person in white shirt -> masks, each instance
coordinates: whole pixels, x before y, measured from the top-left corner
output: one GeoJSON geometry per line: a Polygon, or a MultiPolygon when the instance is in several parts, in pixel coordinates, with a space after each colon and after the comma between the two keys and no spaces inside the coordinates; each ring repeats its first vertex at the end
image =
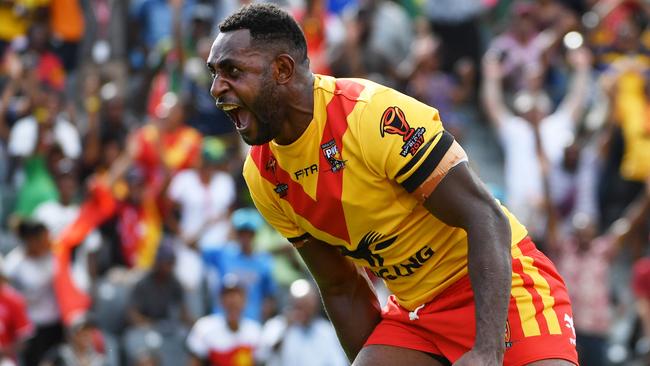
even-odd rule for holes
{"type": "Polygon", "coordinates": [[[307,281],[302,278],[293,282],[290,288],[290,303],[287,313],[273,318],[266,322],[263,329],[260,349],[256,357],[268,366],[342,366],[350,365],[341,347],[332,324],[327,320],[320,316],[320,300],[315,288],[307,281]]]}
{"type": "Polygon", "coordinates": [[[8,144],[8,151],[11,156],[26,158],[38,153],[46,155],[52,146],[57,145],[61,148],[64,156],[73,159],[79,158],[81,154],[81,141],[79,133],[76,127],[62,115],[63,99],[62,93],[46,84],[41,83],[33,96],[34,106],[30,115],[19,120],[15,123],[10,132],[8,144]]]}
{"type": "Polygon", "coordinates": [[[234,180],[224,168],[228,157],[226,144],[217,138],[211,137],[205,137],[202,144],[201,162],[198,168],[184,170],[175,175],[169,185],[168,196],[178,207],[180,211],[180,221],[178,231],[179,236],[192,246],[196,243],[200,248],[211,247],[219,247],[227,242],[230,231],[229,213],[235,200],[236,191],[234,180]]]}
{"type": "Polygon", "coordinates": [[[228,160],[227,148],[224,142],[214,137],[205,137],[202,143],[200,163],[198,167],[181,171],[172,178],[167,194],[179,213],[179,221],[169,218],[181,242],[177,249],[177,260],[175,273],[187,294],[188,307],[193,315],[197,317],[205,313],[204,288],[205,270],[199,249],[219,248],[229,241],[231,226],[229,216],[236,197],[235,181],[225,168],[228,160]]]}
{"type": "MultiPolygon", "coordinates": [[[[32,216],[38,221],[43,223],[48,229],[52,239],[56,239],[61,233],[65,229],[77,219],[80,207],[76,200],[79,187],[78,179],[75,171],[74,161],[65,157],[57,163],[54,169],[55,179],[59,195],[59,200],[50,200],[42,203],[36,207],[32,216]]],[[[81,289],[88,291],[95,271],[95,256],[101,245],[101,235],[96,231],[92,231],[75,252],[72,268],[73,278],[77,286],[81,289]]]]}
{"type": "Polygon", "coordinates": [[[187,338],[186,345],[191,354],[189,366],[198,366],[206,363],[212,366],[255,366],[254,356],[259,344],[261,328],[257,322],[243,317],[242,314],[246,300],[245,289],[239,279],[234,274],[227,274],[222,281],[221,300],[224,310],[224,314],[215,314],[206,316],[199,319],[192,328],[187,338]]]}
{"type": "Polygon", "coordinates": [[[503,65],[496,54],[488,53],[484,59],[484,78],[482,96],[486,112],[497,133],[505,154],[505,174],[506,202],[511,211],[523,222],[534,237],[542,237],[546,230],[546,202],[549,197],[554,204],[561,201],[566,194],[566,173],[562,167],[565,151],[573,142],[576,127],[584,112],[589,84],[591,68],[591,54],[585,49],[570,51],[568,59],[575,71],[574,79],[566,95],[556,110],[552,112],[552,102],[543,89],[543,79],[544,71],[541,66],[529,64],[525,89],[514,96],[514,114],[506,105],[503,95],[502,79],[504,75],[503,65]]]}
{"type": "Polygon", "coordinates": [[[37,365],[45,353],[52,347],[62,342],[64,338],[60,312],[54,290],[53,282],[54,272],[54,260],[50,245],[49,233],[46,227],[41,223],[30,220],[23,220],[18,226],[18,235],[23,243],[10,252],[5,259],[3,271],[5,276],[14,287],[25,297],[29,317],[36,327],[35,335],[27,343],[22,353],[22,360],[24,365],[37,365]]]}

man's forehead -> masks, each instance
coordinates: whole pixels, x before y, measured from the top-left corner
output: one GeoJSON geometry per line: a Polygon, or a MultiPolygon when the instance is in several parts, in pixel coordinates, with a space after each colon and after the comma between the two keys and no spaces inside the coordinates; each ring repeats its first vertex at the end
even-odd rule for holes
{"type": "Polygon", "coordinates": [[[220,58],[227,57],[225,56],[232,57],[249,53],[251,51],[250,47],[252,38],[251,38],[249,29],[243,29],[232,31],[219,33],[212,46],[208,62],[218,62],[220,58]]]}

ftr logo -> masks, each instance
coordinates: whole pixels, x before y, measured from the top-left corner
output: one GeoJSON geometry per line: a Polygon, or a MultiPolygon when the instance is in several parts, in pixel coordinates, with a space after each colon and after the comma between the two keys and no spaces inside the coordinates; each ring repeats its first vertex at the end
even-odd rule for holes
{"type": "Polygon", "coordinates": [[[424,127],[418,127],[417,129],[411,128],[406,119],[404,112],[396,106],[386,108],[383,114],[380,123],[380,129],[381,137],[384,137],[385,133],[402,136],[404,144],[402,146],[401,156],[405,157],[409,154],[414,155],[424,143],[424,134],[426,130],[424,127]]]}

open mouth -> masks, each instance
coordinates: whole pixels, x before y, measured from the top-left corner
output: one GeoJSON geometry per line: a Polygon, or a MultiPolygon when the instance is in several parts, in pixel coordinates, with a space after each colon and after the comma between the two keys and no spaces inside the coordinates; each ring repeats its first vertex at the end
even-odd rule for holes
{"type": "Polygon", "coordinates": [[[247,118],[241,118],[240,113],[244,111],[244,108],[237,104],[231,103],[217,103],[217,107],[226,113],[233,122],[235,126],[238,131],[244,130],[248,127],[247,118]]]}

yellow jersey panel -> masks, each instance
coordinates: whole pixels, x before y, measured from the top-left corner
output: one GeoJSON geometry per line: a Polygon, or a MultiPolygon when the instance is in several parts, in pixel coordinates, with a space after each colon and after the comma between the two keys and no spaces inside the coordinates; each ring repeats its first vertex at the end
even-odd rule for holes
{"type": "MultiPolygon", "coordinates": [[[[343,255],[358,264],[366,267],[383,280],[402,306],[410,310],[431,300],[442,291],[467,273],[467,236],[465,230],[447,225],[429,213],[412,193],[420,186],[436,167],[453,143],[453,137],[444,129],[437,110],[387,87],[363,79],[339,79],[316,75],[314,86],[314,111],[313,120],[300,138],[292,144],[283,146],[272,143],[252,147],[244,166],[244,176],[256,206],[271,225],[292,242],[310,236],[337,247],[343,255]]],[[[504,208],[510,220],[513,246],[526,236],[526,229],[504,208]]]]}

